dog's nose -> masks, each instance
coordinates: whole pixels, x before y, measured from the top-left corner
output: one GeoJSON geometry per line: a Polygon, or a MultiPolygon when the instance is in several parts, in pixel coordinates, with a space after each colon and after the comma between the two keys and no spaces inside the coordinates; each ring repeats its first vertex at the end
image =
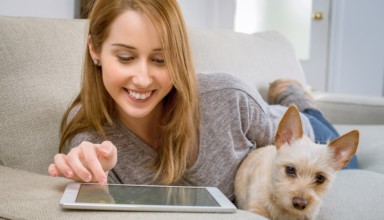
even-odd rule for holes
{"type": "Polygon", "coordinates": [[[294,207],[295,208],[299,210],[304,210],[306,207],[308,203],[308,201],[302,198],[296,197],[294,197],[292,201],[292,203],[294,207]]]}

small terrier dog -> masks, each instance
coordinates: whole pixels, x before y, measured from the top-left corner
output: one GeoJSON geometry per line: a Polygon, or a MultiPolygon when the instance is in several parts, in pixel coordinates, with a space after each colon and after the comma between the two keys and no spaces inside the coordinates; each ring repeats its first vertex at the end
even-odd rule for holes
{"type": "Polygon", "coordinates": [[[310,140],[307,136],[303,135],[303,131],[299,112],[296,107],[290,106],[284,115],[278,127],[275,139],[275,145],[271,145],[257,149],[249,154],[240,166],[235,179],[235,192],[238,208],[248,210],[264,216],[271,219],[314,219],[317,215],[319,211],[322,196],[331,185],[335,177],[335,173],[346,165],[351,159],[356,152],[359,139],[359,132],[354,130],[340,137],[325,145],[317,144],[310,140]]]}

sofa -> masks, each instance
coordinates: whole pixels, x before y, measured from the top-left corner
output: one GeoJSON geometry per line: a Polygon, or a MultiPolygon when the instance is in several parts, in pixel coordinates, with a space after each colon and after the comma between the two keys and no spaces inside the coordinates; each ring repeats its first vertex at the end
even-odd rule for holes
{"type": "MultiPolygon", "coordinates": [[[[59,177],[54,178],[47,175],[47,168],[58,151],[60,121],[64,111],[79,91],[83,56],[86,46],[87,20],[76,20],[0,16],[0,218],[7,219],[147,219],[151,220],[172,219],[242,219],[264,219],[260,215],[239,209],[234,214],[202,213],[83,211],[65,210],[60,207],[59,202],[65,186],[72,180],[59,177]]],[[[318,219],[379,219],[384,217],[384,144],[384,99],[379,97],[369,97],[327,93],[314,91],[314,96],[318,105],[341,133],[357,128],[360,132],[360,142],[357,154],[359,161],[359,169],[340,171],[334,184],[325,197],[318,219]]],[[[225,72],[234,74],[259,90],[264,97],[270,82],[278,78],[290,78],[298,80],[309,88],[302,68],[289,41],[277,32],[264,32],[251,35],[236,33],[229,31],[218,31],[189,28],[190,38],[197,71],[202,73],[225,72]]]]}

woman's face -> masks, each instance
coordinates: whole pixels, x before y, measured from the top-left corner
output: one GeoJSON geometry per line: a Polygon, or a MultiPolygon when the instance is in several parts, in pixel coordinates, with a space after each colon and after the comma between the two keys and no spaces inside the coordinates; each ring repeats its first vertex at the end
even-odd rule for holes
{"type": "Polygon", "coordinates": [[[92,52],[92,45],[90,49],[92,57],[100,60],[104,85],[107,91],[117,104],[118,114],[121,120],[126,121],[132,119],[139,119],[152,116],[150,115],[161,110],[161,101],[170,91],[173,87],[173,83],[166,67],[163,48],[162,48],[159,36],[154,26],[144,14],[132,10],[128,10],[116,18],[112,24],[108,37],[102,45],[101,51],[99,54],[92,52]]]}

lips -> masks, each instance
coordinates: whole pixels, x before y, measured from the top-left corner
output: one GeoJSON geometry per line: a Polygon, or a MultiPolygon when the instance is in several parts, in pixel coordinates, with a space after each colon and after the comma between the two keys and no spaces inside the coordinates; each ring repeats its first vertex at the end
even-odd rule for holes
{"type": "Polygon", "coordinates": [[[153,91],[146,91],[142,92],[130,90],[129,89],[125,89],[127,93],[128,93],[130,97],[136,100],[146,100],[152,95],[153,91]]]}

